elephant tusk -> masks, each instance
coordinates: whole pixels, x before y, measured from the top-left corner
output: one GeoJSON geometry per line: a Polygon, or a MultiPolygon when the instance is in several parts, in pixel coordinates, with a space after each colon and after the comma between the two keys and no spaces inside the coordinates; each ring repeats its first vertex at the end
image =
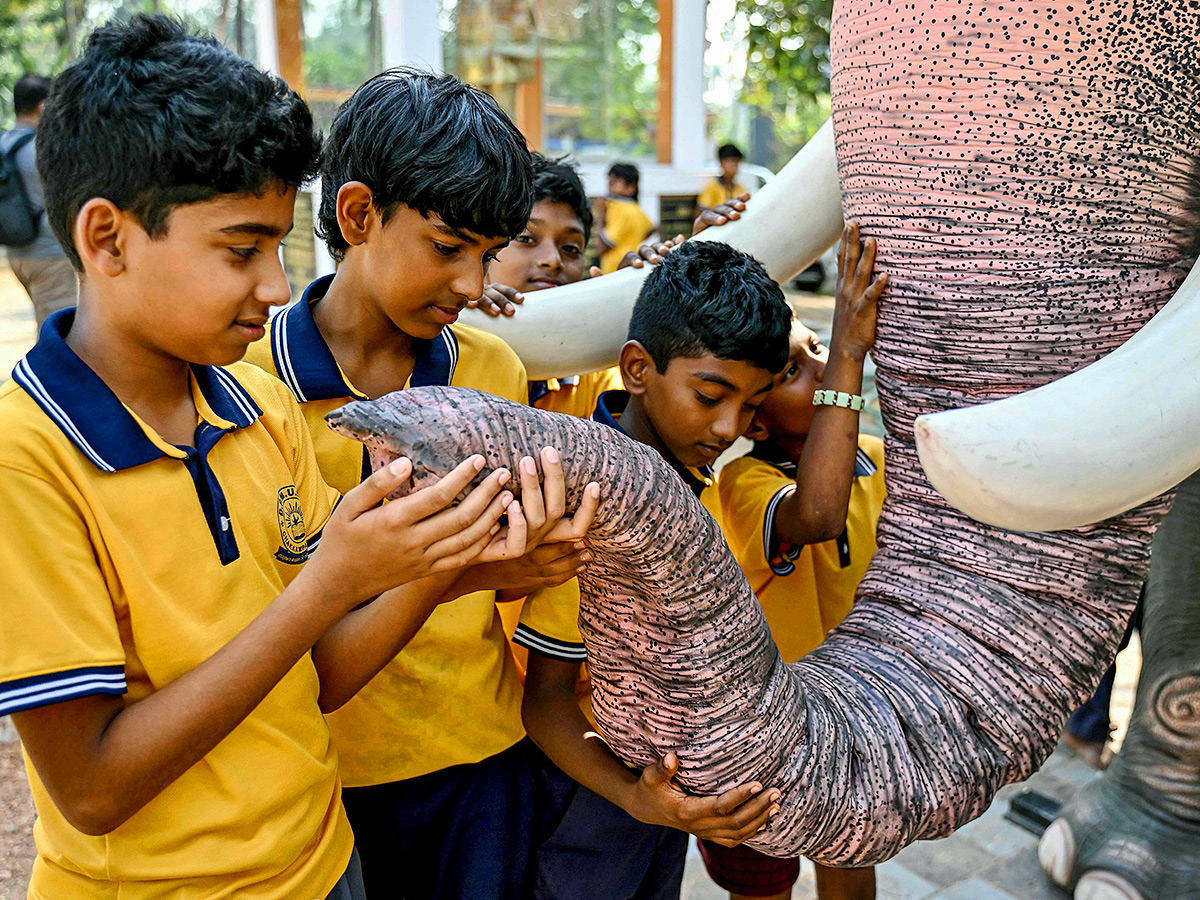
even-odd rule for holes
{"type": "MultiPolygon", "coordinates": [[[[615,365],[626,336],[631,310],[649,269],[631,269],[561,287],[530,293],[515,316],[493,318],[477,311],[464,316],[464,322],[503,338],[521,358],[531,378],[544,379],[587,373],[615,365]]],[[[811,264],[839,238],[842,228],[841,199],[831,119],[760,192],[740,220],[705,231],[696,240],[721,240],[756,257],[776,281],[784,282],[811,264]]]]}
{"type": "Polygon", "coordinates": [[[932,485],[955,507],[980,522],[1016,531],[1052,531],[1081,527],[1115,516],[1164,493],[1200,467],[1200,267],[1196,265],[1168,304],[1124,345],[1091,365],[1049,384],[999,401],[922,416],[914,423],[919,459],[932,485]]]}

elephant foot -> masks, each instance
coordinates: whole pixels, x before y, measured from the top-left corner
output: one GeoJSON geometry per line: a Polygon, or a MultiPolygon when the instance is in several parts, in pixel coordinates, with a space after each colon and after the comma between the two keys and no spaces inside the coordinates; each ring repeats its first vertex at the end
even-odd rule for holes
{"type": "Polygon", "coordinates": [[[1126,801],[1111,779],[1100,779],[1083,788],[1042,835],[1038,853],[1042,867],[1054,883],[1073,892],[1073,900],[1200,900],[1200,836],[1195,829],[1172,822],[1168,816],[1145,809],[1143,803],[1126,801]]]}

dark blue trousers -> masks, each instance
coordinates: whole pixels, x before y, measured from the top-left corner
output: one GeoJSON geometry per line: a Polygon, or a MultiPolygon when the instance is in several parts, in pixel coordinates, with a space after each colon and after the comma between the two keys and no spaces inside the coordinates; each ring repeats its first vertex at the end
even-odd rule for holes
{"type": "Polygon", "coordinates": [[[685,860],[690,836],[683,832],[638,821],[611,802],[571,780],[542,755],[539,769],[542,782],[542,823],[553,828],[536,849],[534,900],[679,900],[685,860]],[[555,810],[561,815],[556,824],[549,820],[555,810]]]}
{"type": "MultiPolygon", "coordinates": [[[[1071,735],[1087,743],[1104,744],[1110,739],[1110,711],[1111,695],[1115,680],[1116,669],[1114,663],[1105,671],[1093,696],[1071,714],[1064,729],[1071,735]]],[[[1118,653],[1127,647],[1133,631],[1140,628],[1145,595],[1144,588],[1118,649],[1118,653]]]]}
{"type": "Polygon", "coordinates": [[[534,783],[528,738],[513,747],[475,764],[455,766],[400,782],[343,790],[343,801],[355,835],[367,896],[373,900],[525,900],[529,897],[530,863],[535,811],[534,783]]]}

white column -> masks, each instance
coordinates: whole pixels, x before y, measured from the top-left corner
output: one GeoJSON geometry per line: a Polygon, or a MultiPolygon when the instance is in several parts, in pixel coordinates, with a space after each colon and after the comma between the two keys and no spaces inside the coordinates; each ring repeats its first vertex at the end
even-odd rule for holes
{"type": "Polygon", "coordinates": [[[707,0],[674,0],[674,30],[672,97],[672,166],[677,169],[702,169],[709,164],[707,149],[704,99],[704,55],[706,47],[706,12],[707,0]]]}
{"type": "Polygon", "coordinates": [[[258,66],[276,75],[280,74],[274,0],[257,0],[254,4],[255,46],[258,66]]]}
{"type": "Polygon", "coordinates": [[[439,24],[439,0],[383,0],[381,7],[381,23],[383,30],[383,62],[385,67],[407,65],[439,72],[443,72],[442,39],[439,24]]]}

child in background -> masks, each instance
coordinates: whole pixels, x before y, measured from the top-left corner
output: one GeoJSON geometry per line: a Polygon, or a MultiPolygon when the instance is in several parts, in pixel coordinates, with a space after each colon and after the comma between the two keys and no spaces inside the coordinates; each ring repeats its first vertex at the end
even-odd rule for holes
{"type": "MultiPolygon", "coordinates": [[[[319,231],[339,265],[335,274],[316,280],[297,303],[273,320],[269,339],[253,347],[249,358],[279,375],[301,401],[323,476],[338,491],[351,491],[368,469],[363,445],[328,430],[323,415],[350,400],[420,385],[451,385],[483,390],[521,403],[529,399],[524,368],[501,339],[455,322],[467,302],[481,296],[487,262],[527,225],[532,201],[532,169],[523,138],[492,98],[450,76],[397,68],[368,81],[337,110],[323,161],[319,231]]],[[[572,578],[587,558],[578,532],[566,521],[563,541],[501,566],[471,569],[453,584],[427,583],[410,588],[429,618],[398,656],[400,643],[380,640],[321,695],[340,758],[346,809],[357,836],[368,893],[392,897],[401,885],[406,898],[524,898],[534,814],[533,783],[520,715],[521,683],[496,607],[497,589],[511,589],[519,596],[572,578]],[[437,608],[442,599],[461,594],[453,604],[437,608]]],[[[558,453],[547,447],[539,460],[547,479],[543,503],[533,458],[520,462],[521,501],[511,506],[528,521],[528,545],[547,539],[565,504],[558,453]]],[[[593,484],[577,521],[586,521],[600,494],[593,484]]]]}
{"type": "Polygon", "coordinates": [[[283,386],[253,366],[235,364],[263,330],[269,308],[290,299],[278,249],[292,225],[296,188],[315,172],[321,143],[306,105],[281,81],[171,19],[141,16],[95,30],[80,57],[56,79],[39,125],[39,155],[49,220],[70,261],[83,275],[79,307],[54,312],[0,394],[0,503],[16,524],[0,538],[0,590],[5,598],[0,646],[0,713],[11,713],[23,744],[38,818],[30,897],[150,900],[190,897],[361,899],[364,895],[327,726],[318,708],[319,676],[311,654],[322,653],[333,667],[353,663],[354,642],[324,643],[356,609],[396,585],[471,561],[486,545],[505,504],[497,472],[453,511],[440,512],[478,474],[482,458],[470,459],[436,487],[378,506],[412,471],[398,460],[338,500],[322,480],[301,412],[283,386]]]}
{"type": "MultiPolygon", "coordinates": [[[[498,252],[488,271],[488,276],[495,284],[489,285],[479,306],[492,316],[503,310],[509,316],[515,311],[512,302],[521,302],[524,293],[578,282],[586,276],[586,251],[593,223],[591,207],[576,170],[566,162],[533,154],[533,208],[523,230],[509,245],[498,252]]],[[[587,418],[591,413],[601,392],[620,387],[620,372],[613,367],[593,373],[530,383],[529,402],[537,408],[587,418]]]]}
{"type": "MultiPolygon", "coordinates": [[[[815,421],[832,417],[813,401],[817,391],[831,388],[855,395],[860,392],[863,360],[874,339],[874,305],[886,284],[886,275],[872,281],[875,242],[867,240],[860,256],[857,226],[846,229],[839,255],[839,276],[831,350],[822,346],[814,333],[796,320],[792,327],[788,362],[744,434],[756,443],[750,454],[727,463],[720,474],[719,491],[725,537],[759,600],[784,663],[792,663],[814,649],[850,610],[860,581],[876,549],[875,530],[884,497],[883,448],[880,439],[857,435],[857,412],[839,410],[841,431],[836,446],[818,444],[815,421]],[[842,514],[841,521],[814,530],[804,510],[823,496],[842,514]]],[[[728,847],[701,840],[701,852],[711,877],[736,900],[743,898],[789,898],[800,871],[799,859],[774,859],[744,846],[728,847]]],[[[819,900],[874,900],[874,869],[838,869],[815,866],[819,900]]]]}
{"type": "Polygon", "coordinates": [[[708,181],[697,199],[697,216],[707,209],[711,210],[723,203],[736,199],[748,200],[749,195],[745,186],[737,181],[738,172],[743,155],[739,148],[730,142],[718,148],[718,160],[721,172],[718,176],[708,181]]]}
{"type": "Polygon", "coordinates": [[[638,246],[654,232],[655,226],[638,205],[639,170],[633,165],[626,163],[616,163],[608,171],[608,197],[598,205],[598,238],[603,251],[600,258],[600,269],[605,274],[616,271],[626,254],[637,250],[638,246]]]}

